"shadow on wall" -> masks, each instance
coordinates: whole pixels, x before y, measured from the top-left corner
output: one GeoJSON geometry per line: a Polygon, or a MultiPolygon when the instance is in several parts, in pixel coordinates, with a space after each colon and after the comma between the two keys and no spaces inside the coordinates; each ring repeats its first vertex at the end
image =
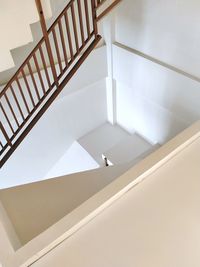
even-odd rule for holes
{"type": "Polygon", "coordinates": [[[0,191],[0,199],[9,219],[15,228],[16,234],[22,245],[26,244],[29,241],[57,222],[102,189],[127,170],[127,165],[121,165],[119,166],[96,169],[88,172],[84,172],[39,182],[3,190],[0,191]],[[35,218],[39,218],[36,221],[35,218]]]}

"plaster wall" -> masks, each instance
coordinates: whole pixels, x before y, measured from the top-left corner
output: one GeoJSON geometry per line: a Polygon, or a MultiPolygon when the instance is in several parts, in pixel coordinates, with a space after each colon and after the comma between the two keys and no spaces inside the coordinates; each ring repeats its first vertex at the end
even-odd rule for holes
{"type": "Polygon", "coordinates": [[[115,14],[115,26],[113,29],[115,33],[115,40],[117,44],[113,46],[113,54],[114,78],[117,82],[116,102],[117,110],[117,122],[131,132],[135,129],[152,141],[165,142],[182,130],[200,118],[200,110],[199,106],[200,96],[200,55],[199,51],[200,41],[200,31],[199,27],[200,21],[198,10],[200,9],[200,4],[197,0],[187,1],[178,1],[134,0],[123,0],[116,9],[115,14]]]}
{"type": "Polygon", "coordinates": [[[24,140],[9,160],[0,170],[0,187],[3,188],[40,180],[44,178],[47,173],[53,166],[65,153],[75,140],[86,134],[95,128],[106,122],[107,118],[106,105],[106,95],[105,80],[97,83],[63,98],[55,102],[43,116],[24,140]]]}
{"type": "Polygon", "coordinates": [[[166,67],[154,62],[149,59],[137,54],[132,50],[119,44],[113,44],[113,54],[114,78],[116,81],[116,102],[117,122],[128,131],[132,134],[135,130],[152,142],[154,143],[158,142],[162,144],[169,140],[177,134],[200,118],[200,110],[199,106],[200,98],[200,83],[197,81],[183,75],[166,67]]]}
{"type": "Polygon", "coordinates": [[[195,76],[200,78],[200,55],[199,51],[200,41],[200,19],[199,14],[200,6],[200,2],[195,0],[186,1],[172,0],[167,1],[163,0],[123,0],[116,10],[115,33],[116,41],[126,46],[137,50],[180,69],[195,76]]]}
{"type": "Polygon", "coordinates": [[[200,193],[199,195],[200,181],[200,170],[199,166],[200,146],[200,140],[199,137],[176,154],[147,176],[145,181],[125,193],[113,203],[106,208],[96,217],[50,252],[33,264],[34,267],[49,267],[59,265],[60,267],[70,265],[77,267],[89,267],[114,266],[119,267],[123,266],[130,267],[134,265],[140,267],[178,266],[187,267],[189,266],[198,267],[200,263],[200,233],[199,226],[200,220],[199,211],[200,193]]]}
{"type": "Polygon", "coordinates": [[[47,173],[60,158],[62,157],[73,142],[107,121],[106,83],[105,77],[107,73],[106,53],[105,47],[95,49],[83,64],[67,85],[61,94],[39,121],[5,165],[0,169],[0,187],[3,188],[39,180],[43,179],[47,173]],[[98,68],[94,68],[95,62],[98,62],[98,68]]]}

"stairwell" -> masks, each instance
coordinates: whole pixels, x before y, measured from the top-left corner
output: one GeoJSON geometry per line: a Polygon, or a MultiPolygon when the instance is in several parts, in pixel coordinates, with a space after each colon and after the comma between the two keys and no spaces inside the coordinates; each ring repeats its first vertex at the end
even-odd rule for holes
{"type": "MultiPolygon", "coordinates": [[[[98,35],[97,22],[101,17],[97,15],[97,9],[105,3],[90,1],[83,2],[77,1],[69,1],[64,9],[48,30],[47,29],[41,1],[36,1],[41,23],[42,31],[44,36],[8,83],[3,89],[0,94],[1,102],[1,120],[0,124],[1,132],[1,139],[0,143],[1,149],[1,167],[18,146],[63,89],[67,83],[78,69],[101,39],[100,35],[98,35]],[[42,63],[44,71],[39,68],[42,63]],[[36,82],[37,76],[39,79],[39,84],[36,82]]],[[[106,7],[102,14],[106,15],[111,9],[106,7]]],[[[115,6],[114,1],[111,6],[115,6]]]]}
{"type": "MultiPolygon", "coordinates": [[[[0,190],[0,261],[4,267],[47,266],[58,264],[68,264],[71,258],[80,266],[76,256],[77,250],[71,256],[67,247],[71,241],[85,231],[92,228],[98,219],[104,224],[103,211],[108,212],[130,194],[134,197],[134,187],[148,178],[154,179],[153,197],[140,209],[137,205],[137,200],[125,205],[130,207],[130,212],[124,216],[126,226],[131,215],[130,226],[140,224],[140,216],[145,214],[144,231],[148,228],[149,215],[153,206],[151,200],[155,198],[155,209],[163,211],[159,201],[162,193],[165,197],[163,201],[167,206],[174,183],[168,184],[167,174],[175,178],[175,188],[182,198],[185,193],[180,190],[181,174],[189,188],[192,183],[186,178],[191,172],[197,183],[199,175],[198,163],[200,126],[198,122],[167,143],[174,136],[195,121],[198,116],[198,103],[199,95],[197,78],[170,66],[123,44],[123,33],[132,29],[128,23],[121,32],[121,25],[127,21],[135,11],[130,8],[130,1],[124,1],[116,16],[105,17],[106,24],[99,21],[120,1],[78,1],[70,1],[50,28],[46,27],[41,2],[37,1],[44,36],[0,94],[1,124],[0,148],[2,153],[0,178],[5,179],[5,183],[1,187],[6,189],[0,190]],[[170,75],[178,81],[175,87],[167,88],[167,92],[180,93],[180,87],[185,98],[179,98],[176,106],[173,102],[175,98],[166,96],[165,79],[170,75]],[[157,182],[161,184],[166,170],[165,180],[168,190],[161,186],[162,192],[155,189],[155,178],[158,172],[157,182]],[[104,35],[106,46],[102,43],[98,49],[94,49],[100,41],[102,31],[104,35]],[[102,156],[107,158],[114,166],[106,167],[102,156]],[[186,87],[190,87],[193,93],[189,98],[185,93],[186,87]],[[192,107],[182,105],[186,98],[193,103],[192,107]],[[184,166],[181,166],[182,159],[186,160],[184,166]],[[188,108],[183,113],[183,106],[188,108]],[[64,252],[57,252],[64,247],[64,252]],[[160,91],[156,94],[158,84],[160,91]],[[131,205],[135,206],[133,214],[131,205]],[[176,167],[181,172],[176,173],[176,167]],[[193,162],[189,158],[195,157],[193,162]],[[67,168],[71,161],[71,168],[67,168]],[[126,13],[127,20],[123,18],[126,13]]],[[[119,217],[116,225],[113,221],[109,233],[118,225],[122,240],[124,236],[119,217]]],[[[87,261],[92,265],[87,249],[83,242],[79,251],[86,251],[87,261]]],[[[154,220],[150,224],[155,231],[158,215],[155,211],[154,220]]],[[[138,190],[145,191],[145,184],[141,184],[138,190]]],[[[103,235],[103,250],[107,236],[103,235]]],[[[174,204],[179,202],[174,193],[174,204]]],[[[136,195],[140,200],[147,195],[136,195]]],[[[147,179],[146,187],[152,182],[147,179]]],[[[98,261],[104,263],[102,256],[98,261]]],[[[192,191],[198,192],[191,185],[192,191]]],[[[136,237],[142,232],[135,232],[136,237]]]]}
{"type": "MultiPolygon", "coordinates": [[[[15,66],[11,52],[11,50],[24,45],[33,41],[33,38],[31,30],[30,25],[39,21],[39,18],[36,6],[34,0],[15,2],[9,0],[7,1],[1,1],[0,6],[1,4],[0,15],[0,31],[2,35],[1,37],[0,52],[0,57],[1,61],[0,68],[0,72],[4,71],[11,68],[15,66]]],[[[43,0],[43,7],[45,11],[45,18],[47,19],[51,17],[51,11],[50,4],[49,0],[43,0]]]]}

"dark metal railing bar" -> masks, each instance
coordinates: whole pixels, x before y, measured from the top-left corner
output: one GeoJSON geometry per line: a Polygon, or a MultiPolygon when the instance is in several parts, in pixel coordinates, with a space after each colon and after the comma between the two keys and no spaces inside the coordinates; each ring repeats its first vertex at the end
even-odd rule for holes
{"type": "MultiPolygon", "coordinates": [[[[59,87],[57,76],[55,65],[55,64],[52,51],[50,42],[49,38],[49,34],[46,26],[46,22],[44,16],[43,10],[42,7],[41,0],[35,0],[36,2],[37,7],[40,18],[40,22],[44,38],[44,42],[45,41],[48,54],[50,62],[50,64],[54,80],[58,88],[58,85],[59,87]]],[[[55,21],[57,24],[57,19],[55,21]]]]}
{"type": "Polygon", "coordinates": [[[60,54],[59,49],[57,38],[55,30],[55,28],[53,28],[52,31],[54,44],[55,44],[56,53],[58,61],[59,67],[61,74],[63,72],[62,67],[62,63],[60,54]]]}
{"type": "MultiPolygon", "coordinates": [[[[63,70],[63,74],[68,70],[78,57],[78,56],[82,56],[80,54],[83,50],[85,47],[89,42],[92,38],[93,36],[94,38],[94,31],[92,31],[92,32],[88,38],[86,39],[84,44],[80,47],[79,52],[80,53],[76,52],[74,55],[74,56],[73,60],[70,60],[67,68],[66,66],[63,70]]],[[[58,77],[58,79],[59,81],[62,77],[61,73],[58,77]]]]}
{"type": "Polygon", "coordinates": [[[3,150],[4,147],[1,141],[0,140],[0,145],[2,148],[3,150]]]}
{"type": "Polygon", "coordinates": [[[25,74],[23,68],[21,72],[22,74],[22,76],[26,85],[32,104],[34,108],[35,107],[35,103],[32,95],[31,90],[29,85],[25,74]]]}
{"type": "Polygon", "coordinates": [[[33,58],[34,62],[37,72],[36,72],[38,75],[42,89],[44,95],[45,95],[45,91],[46,92],[42,77],[40,68],[39,67],[38,61],[36,56],[34,53],[33,58]]]}
{"type": "Polygon", "coordinates": [[[17,77],[16,82],[18,86],[18,88],[22,97],[24,103],[28,113],[30,113],[30,109],[29,108],[25,97],[20,83],[18,78],[17,77]]]}
{"type": "Polygon", "coordinates": [[[111,6],[108,6],[105,10],[101,12],[102,13],[98,15],[96,21],[98,22],[110,12],[115,6],[119,4],[122,0],[114,0],[116,1],[112,2],[113,3],[109,5],[111,6]]]}
{"type": "Polygon", "coordinates": [[[44,68],[45,73],[49,88],[51,88],[51,84],[48,71],[44,55],[43,51],[41,46],[39,46],[39,50],[42,61],[44,68]]]}
{"type": "Polygon", "coordinates": [[[61,18],[58,22],[59,31],[61,40],[62,48],[64,57],[65,65],[68,66],[68,61],[66,48],[65,43],[63,31],[61,20],[61,18]]]}
{"type": "Polygon", "coordinates": [[[15,93],[13,88],[11,84],[10,86],[11,92],[15,101],[20,113],[23,120],[25,119],[24,115],[21,108],[18,100],[15,93]]]}
{"type": "Polygon", "coordinates": [[[42,44],[43,41],[44,43],[44,38],[43,36],[39,42],[38,42],[36,46],[24,61],[14,75],[9,81],[7,84],[0,93],[0,98],[4,95],[5,91],[9,88],[11,84],[15,81],[16,77],[18,77],[21,71],[21,69],[23,69],[29,61],[34,53],[36,51],[37,51],[38,48],[40,44],[42,44]]]}
{"type": "MultiPolygon", "coordinates": [[[[29,120],[32,116],[37,110],[37,108],[39,108],[43,102],[52,90],[53,89],[48,89],[46,92],[46,93],[36,105],[36,109],[32,110],[29,114],[24,120],[20,126],[20,128],[18,128],[15,132],[15,134],[9,139],[12,141],[14,140],[16,135],[18,135],[18,134],[29,120]]],[[[52,85],[55,86],[55,83],[52,85]]]]}
{"type": "Polygon", "coordinates": [[[15,133],[14,129],[8,117],[2,104],[1,103],[0,101],[0,106],[3,113],[10,128],[13,134],[15,133]]]}
{"type": "Polygon", "coordinates": [[[85,40],[84,35],[83,20],[82,11],[81,4],[80,0],[77,0],[78,12],[79,16],[80,30],[81,34],[82,44],[84,43],[84,38],[85,40]]]}
{"type": "Polygon", "coordinates": [[[79,46],[78,37],[77,28],[75,15],[74,6],[74,2],[73,0],[71,7],[72,21],[74,33],[75,43],[76,47],[76,51],[80,52],[79,51],[79,46]]]}
{"type": "Polygon", "coordinates": [[[93,23],[93,27],[95,35],[95,38],[97,38],[98,32],[97,19],[97,15],[95,7],[95,0],[91,0],[92,2],[91,1],[92,7],[92,11],[93,23]]]}
{"type": "Polygon", "coordinates": [[[0,122],[0,127],[1,131],[3,134],[7,142],[10,146],[12,145],[8,135],[1,121],[0,122]]]}
{"type": "Polygon", "coordinates": [[[16,115],[10,102],[6,93],[4,94],[6,95],[4,95],[10,109],[14,119],[18,127],[20,127],[20,125],[17,119],[16,115]]]}
{"type": "MultiPolygon", "coordinates": [[[[0,140],[0,154],[5,153],[0,163],[0,167],[2,166],[31,129],[71,78],[101,38],[98,34],[97,21],[111,9],[110,6],[104,11],[97,17],[97,7],[107,0],[93,0],[89,3],[90,0],[71,0],[50,27],[51,28],[47,29],[41,3],[41,0],[35,0],[40,18],[41,26],[43,34],[42,38],[1,92],[0,99],[4,96],[6,102],[0,102],[0,107],[7,123],[5,129],[1,122],[0,128],[5,138],[4,141],[0,140]],[[60,74],[57,73],[52,49],[54,49],[57,57],[60,74]],[[30,79],[27,79],[25,67],[29,69],[30,79]],[[13,97],[11,102],[8,92],[9,88],[13,97]],[[52,45],[50,42],[50,34],[52,34],[53,40],[52,45]],[[12,106],[13,99],[17,105],[12,106]],[[43,51],[43,44],[45,44],[45,51],[43,51]],[[7,152],[6,149],[10,146],[12,146],[7,152]],[[41,90],[37,87],[41,84],[41,90]],[[9,138],[10,132],[12,132],[12,136],[9,138]],[[22,115],[19,120],[18,114],[22,115]],[[91,41],[90,46],[86,45],[91,41]],[[83,29],[86,25],[86,31],[83,29]],[[16,86],[14,90],[12,85],[16,86]],[[34,69],[35,73],[33,72],[32,65],[34,69]],[[42,72],[41,67],[45,70],[42,72]],[[8,142],[4,145],[5,140],[8,142]],[[65,77],[63,74],[67,72],[65,77]],[[69,26],[69,19],[71,24],[69,26]],[[15,130],[17,124],[18,128],[15,130]],[[78,35],[80,32],[80,38],[78,35]],[[36,81],[36,76],[38,80],[36,81]]],[[[113,6],[120,0],[116,0],[113,6]]]]}
{"type": "Polygon", "coordinates": [[[67,33],[68,41],[70,52],[71,59],[73,59],[74,56],[73,53],[74,55],[73,50],[72,41],[71,34],[69,26],[69,21],[67,11],[64,15],[66,27],[67,33]]]}
{"type": "Polygon", "coordinates": [[[86,17],[86,23],[87,33],[89,37],[90,32],[90,28],[89,15],[88,6],[88,2],[87,1],[89,0],[84,0],[85,15],[86,17]]]}
{"type": "Polygon", "coordinates": [[[39,102],[40,100],[40,96],[37,86],[33,72],[32,68],[30,64],[30,62],[28,62],[27,65],[29,71],[29,75],[30,74],[33,85],[38,99],[39,102]]]}

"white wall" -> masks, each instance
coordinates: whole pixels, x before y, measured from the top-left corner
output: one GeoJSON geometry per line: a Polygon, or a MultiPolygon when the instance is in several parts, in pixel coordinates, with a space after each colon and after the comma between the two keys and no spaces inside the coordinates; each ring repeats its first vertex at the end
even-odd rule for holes
{"type": "MultiPolygon", "coordinates": [[[[167,267],[171,266],[182,267],[200,267],[200,230],[199,226],[200,220],[199,210],[200,194],[200,170],[199,166],[200,148],[200,138],[198,133],[189,140],[180,148],[160,162],[159,166],[155,166],[150,170],[151,163],[147,159],[148,170],[143,176],[144,180],[136,186],[133,185],[125,190],[125,185],[121,190],[121,195],[115,198],[111,202],[107,203],[107,207],[103,206],[101,212],[72,235],[67,238],[52,250],[47,253],[32,265],[36,267],[72,266],[77,267],[123,267],[121,266],[130,267],[134,266],[141,267],[167,267]]],[[[142,168],[142,163],[137,166],[124,175],[124,181],[129,176],[129,181],[133,181],[135,176],[138,176],[142,168]]],[[[123,180],[123,176],[113,183],[107,188],[107,195],[115,187],[118,193],[123,180]]],[[[157,154],[163,155],[170,150],[170,142],[150,158],[155,160],[157,154]]],[[[178,137],[178,142],[174,138],[174,144],[179,142],[184,139],[183,134],[178,137]]],[[[98,198],[91,199],[92,204],[100,199],[100,192],[98,198]]],[[[105,195],[106,188],[102,193],[101,198],[105,195]]]]}
{"type": "Polygon", "coordinates": [[[1,221],[0,224],[0,267],[3,267],[3,263],[7,261],[9,257],[12,257],[14,252],[14,250],[10,241],[8,237],[8,235],[5,229],[5,227],[1,221]]]}
{"type": "MultiPolygon", "coordinates": [[[[121,265],[121,253],[110,254],[107,248],[113,248],[119,245],[118,249],[127,251],[127,246],[120,242],[113,242],[113,238],[106,238],[112,234],[115,239],[121,234],[130,244],[131,253],[128,258],[122,258],[129,260],[133,252],[132,246],[139,243],[131,235],[132,231],[136,229],[136,233],[145,233],[141,248],[146,245],[146,239],[149,228],[152,240],[157,247],[149,254],[158,258],[157,249],[162,245],[162,251],[166,251],[165,248],[169,248],[171,253],[175,252],[171,242],[167,244],[156,239],[153,229],[162,229],[161,235],[170,233],[170,240],[176,241],[176,237],[183,237],[185,233],[185,225],[192,242],[188,245],[188,238],[184,239],[184,243],[180,242],[175,248],[188,246],[193,260],[196,253],[199,257],[199,248],[195,241],[199,230],[199,225],[197,217],[199,206],[199,171],[200,121],[199,121],[149,156],[127,171],[127,166],[122,170],[122,166],[101,169],[64,177],[4,190],[0,192],[2,203],[12,222],[22,230],[23,238],[32,238],[34,233],[51,225],[53,220],[58,222],[15,252],[7,259],[6,264],[11,267],[28,266],[36,263],[54,265],[61,261],[66,266],[72,259],[73,264],[89,266],[104,265],[102,261],[107,260],[102,255],[102,250],[110,255],[115,267],[117,261],[121,265]],[[127,201],[125,207],[130,208],[129,212],[122,214],[126,209],[119,208],[119,224],[116,230],[117,219],[109,219],[111,227],[105,235],[99,232],[100,228],[91,235],[86,231],[86,239],[79,239],[81,233],[87,229],[97,224],[97,220],[102,219],[102,224],[104,231],[107,227],[104,213],[108,210],[108,217],[114,205],[123,202],[123,198],[136,191],[141,193],[133,193],[137,201],[127,201]],[[71,241],[79,235],[76,245],[80,246],[80,250],[76,247],[73,253],[67,249],[72,247],[71,241]],[[143,212],[145,216],[143,222],[145,227],[137,228],[137,222],[141,226],[139,218],[143,212]],[[157,226],[156,221],[159,217],[155,214],[159,209],[160,219],[164,216],[164,220],[157,226]],[[169,226],[169,220],[175,226],[181,223],[181,227],[175,228],[175,233],[169,226]],[[171,206],[175,212],[176,221],[172,221],[171,206]],[[88,193],[93,193],[91,197],[83,203],[83,196],[89,197],[88,193]],[[147,219],[152,210],[156,216],[152,216],[153,221],[147,219]],[[63,217],[69,207],[73,209],[70,213],[63,217]],[[130,222],[130,228],[124,227],[125,222],[130,222]],[[78,198],[71,198],[71,193],[74,197],[74,191],[78,198]],[[75,210],[73,205],[78,203],[79,206],[75,210]],[[65,250],[58,253],[63,245],[65,250]],[[192,245],[195,242],[195,254],[192,245]],[[92,254],[89,242],[94,250],[92,254]],[[193,218],[197,222],[194,227],[193,218]],[[124,237],[124,229],[128,231],[124,237]],[[97,183],[102,188],[96,188],[97,183]],[[194,180],[191,184],[191,175],[194,180]],[[97,241],[102,238],[102,243],[97,241]],[[98,244],[102,244],[100,250],[98,244]],[[21,215],[18,211],[20,206],[21,215]],[[181,221],[179,216],[181,210],[181,221]],[[149,184],[146,188],[144,184],[149,184]],[[38,216],[39,220],[35,220],[38,216]],[[166,233],[163,229],[167,229],[166,233]]],[[[148,255],[143,252],[137,259],[146,260],[148,255]]],[[[161,256],[158,266],[162,266],[166,262],[161,256]]],[[[168,260],[174,259],[178,260],[183,258],[169,257],[168,260]]],[[[189,259],[187,253],[183,254],[189,259]]],[[[170,262],[165,266],[171,266],[170,262]]],[[[113,263],[109,261],[108,266],[113,263]]]]}
{"type": "Polygon", "coordinates": [[[0,30],[1,34],[0,53],[0,60],[1,58],[0,67],[0,72],[6,69],[13,67],[14,63],[11,55],[10,50],[18,46],[20,46],[32,41],[32,35],[30,27],[30,23],[33,23],[39,20],[39,15],[38,17],[37,9],[33,0],[10,1],[10,0],[5,1],[1,0],[0,3],[1,8],[0,11],[0,30]],[[26,10],[26,12],[23,11],[26,10]]]}
{"type": "Polygon", "coordinates": [[[77,73],[70,80],[67,84],[65,88],[62,92],[59,97],[61,97],[69,94],[95,83],[95,82],[100,81],[106,78],[108,73],[107,68],[106,46],[104,44],[104,46],[97,48],[94,50],[92,52],[89,56],[80,67],[77,73]]]}
{"type": "Polygon", "coordinates": [[[191,124],[200,118],[200,110],[199,106],[200,100],[200,83],[164,67],[140,56],[129,50],[113,45],[114,61],[114,77],[117,82],[117,120],[119,124],[130,132],[137,131],[153,142],[157,141],[161,143],[165,142],[183,129],[191,124]]]}
{"type": "MultiPolygon", "coordinates": [[[[57,98],[58,99],[75,92],[79,90],[104,79],[107,75],[107,67],[106,48],[107,47],[103,46],[94,50],[93,50],[77,71],[65,86],[65,90],[62,91],[57,98]],[[95,66],[98,62],[98,67],[95,66]]],[[[16,83],[13,83],[13,89],[20,104],[20,106],[23,112],[24,116],[28,115],[27,110],[25,106],[18,87],[16,83]]],[[[1,102],[3,106],[14,129],[18,127],[16,123],[6,100],[3,96],[1,102]]],[[[16,116],[19,121],[22,120],[21,115],[11,92],[11,90],[8,90],[7,95],[12,106],[14,110],[16,116]]],[[[21,85],[24,95],[31,111],[33,107],[30,97],[28,93],[26,84],[23,78],[20,78],[19,81],[21,85]]],[[[26,77],[35,103],[38,103],[38,100],[35,89],[33,86],[31,75],[27,75],[26,77]]],[[[1,109],[0,110],[1,122],[5,125],[8,135],[12,137],[12,132],[3,113],[1,109]]],[[[34,73],[34,78],[36,82],[40,97],[43,97],[43,92],[39,78],[37,73],[34,73]]],[[[43,79],[45,90],[49,90],[49,87],[45,72],[46,71],[42,70],[41,75],[43,79]]],[[[51,68],[48,68],[48,72],[51,82],[53,79],[51,68]]],[[[57,63],[56,68],[59,72],[59,67],[57,63]]],[[[0,86],[0,92],[3,88],[3,86],[0,86]]]]}
{"type": "Polygon", "coordinates": [[[99,127],[95,129],[79,139],[78,141],[80,144],[101,166],[105,166],[105,163],[102,158],[102,154],[110,149],[114,146],[116,145],[122,140],[130,136],[129,135],[129,134],[120,127],[118,125],[114,125],[114,126],[107,122],[99,127]]]}
{"type": "Polygon", "coordinates": [[[186,127],[190,125],[200,118],[200,70],[200,54],[199,49],[200,41],[199,16],[197,10],[200,9],[200,3],[196,1],[172,1],[136,0],[132,1],[128,0],[124,0],[116,10],[115,25],[115,36],[116,44],[113,48],[113,55],[114,77],[117,82],[116,96],[117,116],[117,122],[130,132],[137,131],[153,142],[157,142],[164,143],[186,127]]]}
{"type": "Polygon", "coordinates": [[[123,0],[122,2],[116,10],[116,41],[125,45],[143,52],[153,57],[171,65],[179,68],[200,78],[200,55],[199,51],[200,43],[200,19],[199,14],[200,6],[200,2],[196,0],[185,1],[175,0],[171,0],[167,1],[163,0],[123,0]]]}
{"type": "MultiPolygon", "coordinates": [[[[12,57],[11,50],[29,43],[33,41],[33,38],[30,25],[31,24],[39,21],[39,17],[35,1],[33,0],[22,0],[18,1],[6,0],[0,0],[0,7],[1,5],[0,14],[0,30],[1,34],[0,53],[0,60],[1,58],[0,67],[0,72],[4,71],[15,66],[14,61],[12,57]]],[[[41,2],[43,7],[44,13],[46,18],[49,18],[52,14],[49,0],[42,0],[41,2]]]]}
{"type": "MultiPolygon", "coordinates": [[[[72,78],[65,88],[49,109],[43,116],[16,150],[0,171],[0,188],[12,186],[42,179],[58,160],[62,157],[73,142],[89,132],[107,121],[106,85],[105,77],[107,73],[106,50],[105,46],[94,50],[72,78]],[[98,68],[93,66],[98,62],[98,68]]],[[[39,83],[37,76],[37,82],[39,83]]]]}
{"type": "Polygon", "coordinates": [[[65,97],[55,102],[39,121],[2,168],[0,172],[0,187],[2,188],[30,182],[32,181],[41,180],[55,163],[61,158],[74,141],[107,121],[106,103],[106,90],[105,81],[103,80],[92,85],[65,97]]]}
{"type": "MultiPolygon", "coordinates": [[[[5,235],[6,233],[8,244],[14,249],[12,250],[16,250],[20,248],[21,247],[21,243],[15,231],[14,226],[10,220],[9,216],[8,215],[1,202],[0,200],[0,229],[1,235],[5,235]],[[3,228],[5,232],[5,234],[3,234],[3,233],[3,228]]],[[[0,252],[0,263],[1,261],[1,257],[2,255],[0,250],[0,252]]],[[[3,246],[3,244],[0,245],[3,246]]]]}
{"type": "Polygon", "coordinates": [[[102,158],[103,154],[111,162],[115,165],[123,164],[130,161],[134,163],[133,160],[137,158],[141,155],[146,151],[147,152],[153,146],[148,141],[144,139],[140,136],[136,134],[131,135],[126,131],[120,127],[116,124],[112,126],[110,123],[106,123],[100,126],[78,140],[80,144],[101,166],[105,166],[105,162],[102,158]]]}
{"type": "MultiPolygon", "coordinates": [[[[12,0],[4,1],[5,0],[0,0],[0,5],[2,8],[2,13],[0,17],[0,22],[2,16],[2,33],[4,33],[7,29],[6,25],[5,16],[9,16],[8,22],[11,23],[11,27],[14,34],[4,37],[7,45],[7,49],[10,55],[10,59],[14,62],[14,67],[4,71],[0,71],[0,85],[6,84],[15,73],[25,59],[35,47],[39,41],[42,37],[42,34],[40,22],[37,22],[30,25],[23,23],[23,25],[19,25],[21,21],[28,17],[30,22],[30,13],[34,13],[36,17],[36,22],[39,19],[38,14],[34,0],[21,0],[20,3],[16,2],[16,6],[14,5],[12,0]],[[21,43],[20,46],[13,49],[9,52],[8,45],[7,37],[12,37],[15,42],[21,43]],[[31,42],[27,43],[22,43],[23,39],[27,39],[26,37],[27,33],[24,33],[25,29],[29,33],[31,42]],[[4,9],[8,8],[6,6],[12,5],[13,12],[10,11],[4,9]],[[24,9],[26,9],[27,13],[28,14],[24,14],[24,9]],[[21,32],[23,36],[18,37],[21,32]],[[14,21],[17,17],[19,21],[14,21]],[[16,31],[16,25],[19,26],[16,31]],[[21,30],[18,28],[21,27],[21,30]]],[[[48,27],[52,24],[66,6],[71,0],[42,0],[43,9],[45,14],[47,26],[48,27]]],[[[77,29],[79,37],[79,44],[81,44],[80,39],[80,33],[78,15],[77,16],[77,29]]],[[[4,54],[4,50],[0,51],[0,57],[3,62],[3,56],[8,56],[4,54]]],[[[72,27],[71,15],[69,11],[69,17],[70,29],[72,27]]],[[[55,62],[58,62],[54,47],[53,49],[53,53],[55,57],[55,62]]],[[[62,60],[64,61],[64,56],[61,49],[60,54],[62,60]]],[[[86,23],[83,23],[85,35],[86,38],[86,23]]],[[[58,43],[59,47],[61,46],[60,39],[61,38],[57,38],[58,43]]],[[[44,68],[39,59],[38,65],[42,68],[44,68]]],[[[75,2],[75,12],[77,15],[76,1],[75,2]]],[[[100,46],[104,43],[99,41],[98,46],[100,46]]],[[[63,29],[63,33],[66,38],[66,33],[63,29]]],[[[35,67],[33,63],[32,68],[35,71],[35,67]]],[[[72,42],[74,45],[74,38],[72,38],[72,42]]],[[[87,0],[89,5],[91,0],[87,0]]],[[[64,29],[66,28],[64,23],[63,25],[64,29]]],[[[82,5],[82,11],[84,8],[82,5]]],[[[58,30],[56,27],[56,32],[58,30]]],[[[81,3],[83,5],[82,0],[81,3]]],[[[8,64],[8,58],[7,61],[8,64]]]]}
{"type": "Polygon", "coordinates": [[[78,142],[74,141],[67,151],[66,152],[52,167],[45,176],[45,180],[47,178],[54,178],[60,176],[84,171],[98,168],[100,166],[99,165],[90,155],[78,142]]]}
{"type": "MultiPolygon", "coordinates": [[[[22,246],[35,237],[60,220],[95,194],[101,190],[119,176],[127,169],[126,165],[113,167],[101,168],[94,170],[68,175],[54,179],[47,180],[2,190],[0,190],[0,200],[10,221],[16,232],[15,233],[19,239],[22,246]]],[[[1,222],[1,216],[0,218],[0,224],[1,222]]],[[[16,248],[13,244],[14,249],[16,248]]]]}
{"type": "Polygon", "coordinates": [[[132,134],[134,135],[129,135],[124,138],[114,146],[106,151],[105,150],[104,156],[111,162],[115,165],[132,162],[136,162],[137,159],[142,158],[142,155],[146,155],[146,156],[152,152],[152,145],[149,143],[139,135],[137,134],[132,134]]]}

